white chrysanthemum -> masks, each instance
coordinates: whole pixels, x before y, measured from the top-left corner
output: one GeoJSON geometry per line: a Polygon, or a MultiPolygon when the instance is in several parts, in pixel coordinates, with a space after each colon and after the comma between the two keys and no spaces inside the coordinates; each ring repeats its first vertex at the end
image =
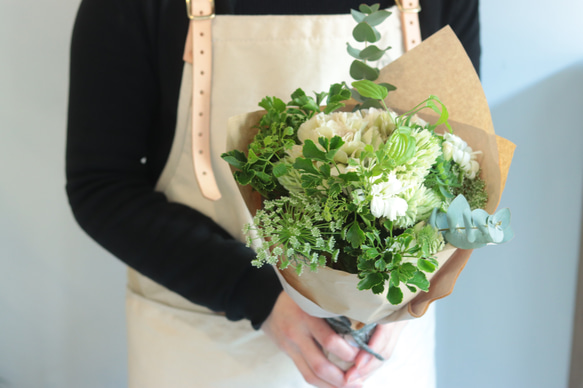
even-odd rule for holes
{"type": "Polygon", "coordinates": [[[445,133],[444,137],[445,139],[442,145],[443,153],[445,160],[452,160],[459,165],[465,176],[471,179],[474,179],[480,167],[477,161],[477,154],[481,153],[480,151],[474,152],[470,146],[468,146],[466,142],[459,137],[450,133],[445,133]]]}
{"type": "MultiPolygon", "coordinates": [[[[395,174],[392,172],[388,174],[387,181],[377,183],[372,185],[371,192],[372,197],[371,204],[371,213],[377,218],[384,217],[392,221],[394,221],[397,217],[405,215],[408,207],[407,201],[397,196],[399,194],[405,189],[403,186],[402,182],[397,179],[395,174]]],[[[374,180],[376,180],[380,177],[375,177],[374,180]]]]}
{"type": "Polygon", "coordinates": [[[441,154],[440,139],[434,135],[427,129],[423,129],[419,130],[413,130],[411,134],[415,139],[416,143],[415,148],[415,153],[413,157],[407,161],[403,168],[399,168],[397,176],[403,181],[409,183],[408,186],[415,186],[421,184],[433,165],[441,154]]]}
{"type": "Polygon", "coordinates": [[[405,190],[401,193],[401,197],[407,202],[408,206],[406,213],[402,216],[398,217],[395,222],[396,227],[407,228],[423,220],[427,220],[431,214],[433,208],[441,206],[442,202],[441,196],[440,196],[432,190],[423,185],[421,185],[416,187],[405,190]]]}

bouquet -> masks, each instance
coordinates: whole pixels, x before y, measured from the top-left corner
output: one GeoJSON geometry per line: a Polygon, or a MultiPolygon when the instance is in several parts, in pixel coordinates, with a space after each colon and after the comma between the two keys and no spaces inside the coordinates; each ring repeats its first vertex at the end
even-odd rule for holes
{"type": "MultiPolygon", "coordinates": [[[[339,332],[338,322],[357,330],[364,325],[399,320],[421,315],[431,301],[448,293],[473,248],[507,241],[513,236],[508,208],[492,214],[499,200],[512,148],[507,142],[494,137],[486,104],[481,102],[462,115],[468,90],[450,92],[447,97],[462,122],[453,121],[445,104],[431,90],[427,70],[420,69],[430,52],[441,49],[440,58],[465,57],[463,74],[468,73],[469,60],[450,29],[445,29],[381,71],[369,66],[372,51],[376,59],[384,51],[369,45],[363,50],[347,49],[356,58],[350,73],[356,80],[351,91],[345,83],[332,84],[328,92],[309,97],[300,88],[293,93],[289,104],[276,97],[265,97],[259,105],[265,110],[234,118],[230,121],[231,141],[223,157],[234,168],[234,176],[254,218],[252,224],[245,226],[249,244],[257,250],[256,266],[275,265],[286,290],[307,313],[327,318],[339,332]],[[393,105],[390,96],[404,89],[406,96],[393,105]],[[500,170],[499,143],[507,149],[500,170]],[[396,91],[384,78],[392,78],[399,87],[396,91]],[[428,91],[425,97],[412,104],[411,99],[428,91]],[[406,82],[420,83],[410,89],[406,82]],[[414,64],[406,70],[402,63],[414,64]],[[410,105],[405,111],[398,106],[410,105]]],[[[354,15],[358,23],[354,32],[363,30],[362,24],[373,19],[372,34],[363,33],[362,39],[372,44],[376,38],[374,25],[387,16],[376,7],[362,6],[354,15]]],[[[476,82],[472,67],[473,80],[469,93],[475,93],[476,82]]]]}

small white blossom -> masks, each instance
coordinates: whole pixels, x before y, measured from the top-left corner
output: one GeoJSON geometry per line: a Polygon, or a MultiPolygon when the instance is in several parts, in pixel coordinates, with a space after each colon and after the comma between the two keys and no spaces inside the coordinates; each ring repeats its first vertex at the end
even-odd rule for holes
{"type": "MultiPolygon", "coordinates": [[[[406,201],[396,195],[401,193],[404,189],[402,182],[398,180],[392,171],[388,176],[388,180],[383,182],[377,183],[372,185],[371,193],[373,197],[371,203],[371,212],[376,218],[383,217],[387,218],[393,222],[398,216],[405,216],[408,206],[406,201]]],[[[374,177],[373,180],[378,180],[379,177],[374,177]]]]}
{"type": "Polygon", "coordinates": [[[474,152],[470,146],[468,146],[466,142],[459,137],[450,133],[445,133],[444,137],[445,139],[442,145],[443,153],[445,160],[452,160],[459,165],[465,176],[471,179],[474,179],[479,169],[479,164],[477,161],[477,156],[480,152],[474,152]]]}

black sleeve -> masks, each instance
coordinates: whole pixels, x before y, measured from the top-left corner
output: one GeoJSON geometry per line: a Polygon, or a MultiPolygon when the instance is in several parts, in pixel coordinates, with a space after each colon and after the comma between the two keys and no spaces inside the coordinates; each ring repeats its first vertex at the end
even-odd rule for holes
{"type": "Polygon", "coordinates": [[[140,162],[148,154],[157,131],[169,130],[173,133],[174,128],[164,128],[161,112],[161,91],[155,47],[157,43],[148,24],[156,5],[165,3],[153,0],[84,0],[80,6],[74,29],[71,49],[70,86],[66,162],[67,192],[74,215],[84,230],[100,244],[131,267],[193,302],[225,313],[229,320],[249,319],[257,328],[269,314],[282,287],[271,267],[257,269],[250,265],[254,252],[235,240],[211,220],[195,210],[179,204],[169,203],[163,195],[154,191],[156,175],[148,162],[140,162]]]}
{"type": "Polygon", "coordinates": [[[472,62],[478,74],[480,74],[480,58],[481,54],[480,37],[479,6],[479,0],[419,0],[422,10],[419,14],[422,36],[425,39],[446,25],[450,25],[460,40],[472,62]]]}

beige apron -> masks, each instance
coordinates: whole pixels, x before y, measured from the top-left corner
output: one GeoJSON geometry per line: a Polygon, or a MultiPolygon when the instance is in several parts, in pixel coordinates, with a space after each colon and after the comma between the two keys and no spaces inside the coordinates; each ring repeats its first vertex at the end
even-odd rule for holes
{"type": "MultiPolygon", "coordinates": [[[[294,90],[300,86],[307,93],[327,91],[331,82],[350,81],[348,70],[352,60],[346,52],[346,42],[352,42],[351,33],[355,23],[350,15],[329,15],[325,16],[218,16],[213,22],[213,65],[211,107],[211,148],[213,169],[222,197],[219,201],[206,200],[201,194],[193,172],[191,141],[192,64],[185,63],[179,102],[175,137],[169,158],[156,189],[166,195],[170,201],[189,205],[211,218],[237,239],[243,241],[242,225],[250,221],[250,216],[239,193],[229,167],[219,156],[226,151],[227,138],[226,123],[229,117],[258,109],[257,103],[266,95],[276,96],[286,101],[294,90]]],[[[267,388],[308,387],[290,359],[278,350],[261,331],[254,331],[248,321],[230,322],[221,315],[194,304],[130,269],[128,275],[127,314],[129,353],[129,384],[131,388],[166,387],[171,388],[192,387],[267,388]]],[[[371,380],[367,387],[433,387],[434,374],[433,357],[433,330],[434,316],[432,310],[424,317],[408,324],[400,339],[393,357],[371,380]],[[417,372],[426,369],[427,373],[417,372]]],[[[394,13],[382,26],[383,40],[378,47],[392,46],[381,67],[402,54],[401,27],[397,9],[391,9],[394,13]]]]}

